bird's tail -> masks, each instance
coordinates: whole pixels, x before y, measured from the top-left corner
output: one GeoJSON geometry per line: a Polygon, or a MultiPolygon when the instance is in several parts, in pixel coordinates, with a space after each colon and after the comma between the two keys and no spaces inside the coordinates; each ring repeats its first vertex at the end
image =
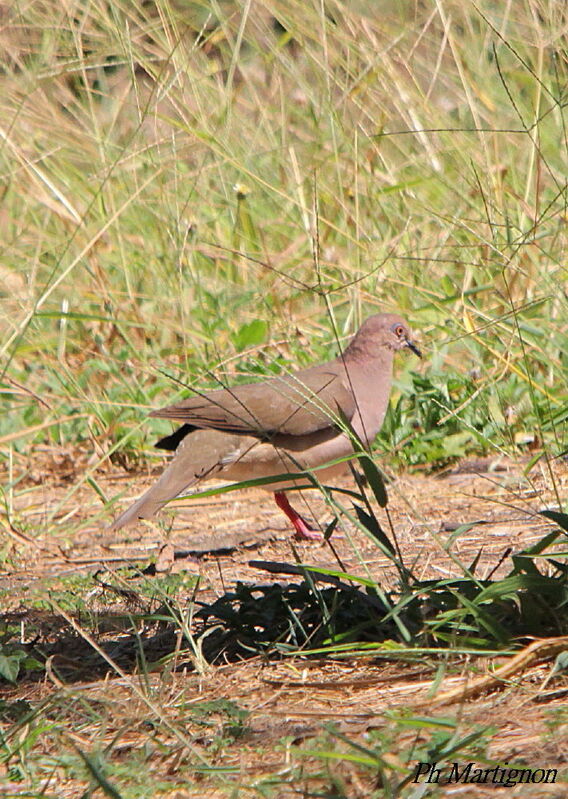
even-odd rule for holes
{"type": "Polygon", "coordinates": [[[239,437],[211,430],[196,430],[183,439],[170,463],[156,483],[110,525],[110,530],[117,530],[142,518],[151,518],[170,500],[201,480],[208,479],[222,470],[224,466],[232,461],[234,450],[237,458],[234,439],[239,437]]]}

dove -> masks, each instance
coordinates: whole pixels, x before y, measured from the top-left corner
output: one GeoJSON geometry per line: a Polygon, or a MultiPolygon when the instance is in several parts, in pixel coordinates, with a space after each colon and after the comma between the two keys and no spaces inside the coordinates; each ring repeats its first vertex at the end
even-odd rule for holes
{"type": "Polygon", "coordinates": [[[394,354],[406,348],[421,356],[405,320],[396,314],[380,313],[367,317],[342,354],[328,362],[266,380],[203,392],[195,390],[193,396],[150,413],[151,417],[169,419],[181,426],[158,441],[156,447],[175,452],[173,457],[156,483],[113,522],[111,530],[154,516],[169,501],[199,484],[213,478],[234,481],[245,481],[291,474],[291,479],[262,486],[272,490],[277,504],[291,522],[298,538],[309,540],[322,538],[291,505],[285,492],[286,488],[306,482],[305,475],[312,475],[320,482],[347,470],[347,461],[332,463],[353,454],[354,446],[345,421],[366,448],[370,447],[383,422],[390,396],[394,354]]]}

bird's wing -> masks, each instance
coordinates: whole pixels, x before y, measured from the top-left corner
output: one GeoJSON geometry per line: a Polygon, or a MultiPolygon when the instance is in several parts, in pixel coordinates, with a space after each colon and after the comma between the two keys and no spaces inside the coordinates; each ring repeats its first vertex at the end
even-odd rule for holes
{"type": "Polygon", "coordinates": [[[230,433],[246,434],[265,439],[277,434],[305,435],[330,427],[335,427],[340,413],[350,420],[357,409],[343,367],[330,364],[283,377],[253,384],[248,384],[202,393],[173,405],[152,412],[150,416],[180,421],[195,427],[215,429],[230,433]]]}

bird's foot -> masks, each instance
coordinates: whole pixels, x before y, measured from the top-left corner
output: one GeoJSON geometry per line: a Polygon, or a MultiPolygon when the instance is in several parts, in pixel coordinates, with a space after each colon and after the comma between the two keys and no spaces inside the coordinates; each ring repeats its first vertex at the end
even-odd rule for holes
{"type": "Polygon", "coordinates": [[[290,504],[284,492],[275,492],[274,496],[277,505],[285,514],[292,524],[295,530],[295,538],[300,540],[319,541],[323,540],[322,534],[310,525],[290,504]]]}
{"type": "Polygon", "coordinates": [[[314,541],[322,541],[323,537],[322,533],[310,525],[299,514],[297,519],[292,522],[295,529],[295,538],[299,540],[314,541]]]}
{"type": "Polygon", "coordinates": [[[345,538],[344,534],[334,528],[329,534],[321,532],[314,528],[298,514],[299,523],[293,521],[294,527],[296,532],[294,537],[299,540],[321,541],[330,539],[332,534],[334,539],[335,540],[345,538]]]}

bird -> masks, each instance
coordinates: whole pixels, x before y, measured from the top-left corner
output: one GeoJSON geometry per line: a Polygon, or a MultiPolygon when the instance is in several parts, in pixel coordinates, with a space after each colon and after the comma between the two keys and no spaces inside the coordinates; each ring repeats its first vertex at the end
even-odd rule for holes
{"type": "Polygon", "coordinates": [[[149,416],[171,420],[181,424],[178,428],[158,441],[155,447],[175,452],[173,457],[156,483],[113,522],[109,528],[116,530],[142,519],[151,518],[168,502],[194,486],[213,478],[241,481],[279,476],[280,480],[262,486],[273,491],[276,503],[290,520],[297,538],[307,540],[321,539],[320,535],[291,505],[284,491],[307,475],[317,476],[317,480],[333,477],[346,470],[348,456],[354,453],[353,436],[349,432],[349,426],[365,447],[369,447],[382,425],[390,396],[394,354],[405,347],[422,357],[405,320],[397,314],[377,313],[367,318],[341,354],[328,362],[260,381],[202,392],[195,390],[193,396],[151,412],[149,416]],[[283,473],[294,475],[286,482],[281,482],[283,473]]]}

